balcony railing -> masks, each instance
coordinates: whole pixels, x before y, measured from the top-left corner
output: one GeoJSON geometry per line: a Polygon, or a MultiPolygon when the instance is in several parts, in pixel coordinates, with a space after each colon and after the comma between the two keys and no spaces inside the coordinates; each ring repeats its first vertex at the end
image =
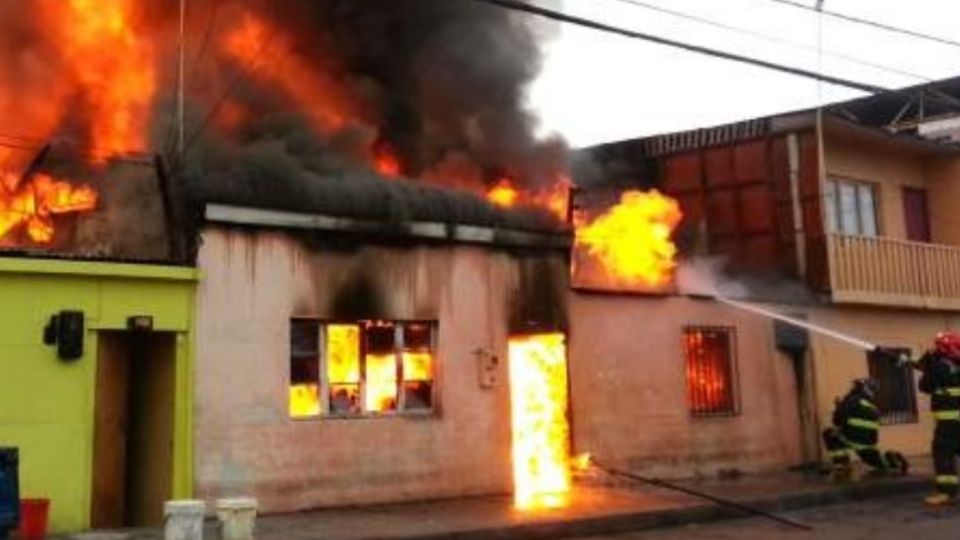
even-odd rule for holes
{"type": "Polygon", "coordinates": [[[830,280],[833,299],[838,302],[891,305],[937,309],[960,309],[960,247],[914,242],[889,238],[854,236],[834,234],[828,239],[830,280]]]}

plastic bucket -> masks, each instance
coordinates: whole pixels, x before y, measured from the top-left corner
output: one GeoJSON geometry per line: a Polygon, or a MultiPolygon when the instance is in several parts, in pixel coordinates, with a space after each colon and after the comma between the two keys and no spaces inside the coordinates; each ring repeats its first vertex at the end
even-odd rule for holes
{"type": "Polygon", "coordinates": [[[48,520],[50,500],[45,498],[20,499],[20,521],[18,533],[22,540],[42,540],[46,535],[48,524],[48,520]]]}
{"type": "Polygon", "coordinates": [[[216,501],[216,513],[221,524],[221,540],[252,540],[258,504],[255,498],[234,498],[220,499],[216,501]]]}
{"type": "Polygon", "coordinates": [[[164,509],[165,520],[164,529],[164,540],[203,540],[203,521],[206,507],[204,501],[198,500],[173,500],[165,502],[164,509]]]}

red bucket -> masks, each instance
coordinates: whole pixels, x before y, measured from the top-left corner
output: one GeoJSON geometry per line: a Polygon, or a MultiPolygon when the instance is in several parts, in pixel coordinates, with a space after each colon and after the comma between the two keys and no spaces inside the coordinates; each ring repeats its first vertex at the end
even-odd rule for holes
{"type": "Polygon", "coordinates": [[[34,499],[20,499],[20,522],[18,530],[19,536],[22,540],[43,540],[47,531],[50,500],[43,498],[38,498],[34,499]]]}

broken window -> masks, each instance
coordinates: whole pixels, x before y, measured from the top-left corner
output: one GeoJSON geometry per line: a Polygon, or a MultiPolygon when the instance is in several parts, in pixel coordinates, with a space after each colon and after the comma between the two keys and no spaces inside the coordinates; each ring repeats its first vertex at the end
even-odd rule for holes
{"type": "MultiPolygon", "coordinates": [[[[908,366],[900,366],[889,360],[889,356],[883,355],[868,354],[868,365],[870,377],[878,382],[878,390],[876,398],[876,404],[879,410],[882,424],[888,424],[914,423],[918,421],[917,400],[912,368],[908,366]]],[[[907,349],[890,349],[896,353],[902,353],[910,357],[911,350],[907,349]]]]}
{"type": "Polygon", "coordinates": [[[734,354],[735,338],[733,328],[709,327],[685,327],[684,332],[684,351],[686,359],[686,386],[688,403],[691,413],[695,416],[733,415],[739,412],[736,397],[736,387],[734,354]]]}
{"type": "Polygon", "coordinates": [[[296,418],[308,417],[318,415],[320,411],[319,387],[319,339],[318,334],[319,328],[314,324],[303,321],[294,321],[291,325],[290,339],[291,343],[291,361],[289,397],[290,416],[296,418]]]}
{"type": "Polygon", "coordinates": [[[427,322],[363,321],[348,323],[324,323],[316,321],[293,321],[291,336],[291,390],[290,413],[293,418],[313,417],[321,415],[340,416],[376,415],[432,411],[434,406],[435,350],[436,324],[427,322]],[[316,387],[317,405],[308,409],[296,402],[294,398],[303,394],[303,390],[294,388],[312,383],[316,387]],[[308,346],[299,343],[313,339],[313,356],[297,354],[308,346]],[[312,363],[311,367],[303,367],[304,363],[312,363]]]}

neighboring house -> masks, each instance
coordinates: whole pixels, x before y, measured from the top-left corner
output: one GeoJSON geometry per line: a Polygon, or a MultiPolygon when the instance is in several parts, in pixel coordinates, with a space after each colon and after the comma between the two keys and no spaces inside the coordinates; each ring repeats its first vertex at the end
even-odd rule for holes
{"type": "MultiPolygon", "coordinates": [[[[600,187],[656,187],[680,200],[685,216],[677,237],[687,262],[713,257],[726,262],[726,279],[747,285],[752,301],[877,344],[922,353],[939,331],[960,326],[960,224],[955,207],[960,198],[960,147],[951,138],[960,110],[960,80],[951,80],[825,107],[711,128],[609,144],[586,150],[600,187]]],[[[928,454],[932,427],[926,399],[916,395],[913,374],[839,340],[811,333],[808,347],[789,346],[798,337],[767,319],[719,305],[680,310],[692,301],[674,298],[575,296],[570,317],[579,322],[581,304],[594,304],[589,313],[613,317],[608,306],[622,306],[621,310],[650,311],[650,317],[638,317],[621,345],[602,340],[590,344],[597,358],[612,357],[624,365],[630,357],[650,367],[635,368],[639,376],[651,369],[668,370],[645,385],[633,381],[621,392],[606,393],[596,409],[584,413],[584,422],[630,466],[667,461],[678,473],[698,467],[747,466],[819,459],[818,432],[829,424],[834,398],[846,391],[852,379],[869,375],[879,379],[883,426],[880,443],[913,454],[928,454]],[[734,360],[724,360],[723,385],[734,389],[735,407],[725,407],[728,416],[699,418],[694,404],[689,418],[667,424],[652,393],[669,400],[674,411],[682,402],[681,338],[687,325],[725,326],[734,360]],[[770,440],[762,446],[736,444],[744,434],[729,416],[776,415],[771,425],[749,422],[751,429],[764,430],[770,440]],[[777,447],[775,425],[803,441],[799,455],[777,447]],[[729,452],[713,451],[715,435],[729,427],[729,452]],[[597,412],[617,407],[631,413],[599,423],[597,412]],[[669,461],[679,439],[687,449],[679,461],[669,461]],[[610,435],[625,432],[654,435],[654,440],[610,435]],[[763,369],[782,377],[756,377],[763,369]]],[[[577,363],[576,333],[570,361],[577,363]]],[[[587,373],[598,387],[601,375],[587,373]]],[[[688,352],[687,391],[691,388],[688,352]]]]}
{"type": "Polygon", "coordinates": [[[104,528],[159,523],[163,501],[172,497],[189,497],[192,490],[192,430],[191,426],[192,310],[196,272],[189,268],[90,261],[14,258],[0,258],[0,303],[6,306],[0,338],[0,445],[20,448],[20,488],[22,496],[50,498],[52,531],[74,531],[92,527],[104,528]],[[58,353],[59,344],[44,344],[44,332],[52,316],[59,316],[62,327],[73,314],[83,314],[74,331],[63,329],[60,342],[75,352],[58,353]]]}
{"type": "MultiPolygon", "coordinates": [[[[65,218],[55,217],[56,239],[48,245],[5,246],[0,258],[0,305],[4,305],[0,335],[0,445],[19,448],[20,496],[50,498],[50,531],[59,532],[161,523],[163,500],[192,496],[193,320],[194,291],[198,275],[192,267],[172,265],[167,257],[152,261],[94,252],[119,247],[146,250],[145,231],[151,229],[144,203],[135,208],[65,218]],[[138,212],[140,228],[134,231],[108,226],[120,213],[138,212]]],[[[156,184],[154,177],[111,168],[122,176],[121,193],[156,184]]],[[[20,231],[12,230],[5,242],[20,231]]]]}

